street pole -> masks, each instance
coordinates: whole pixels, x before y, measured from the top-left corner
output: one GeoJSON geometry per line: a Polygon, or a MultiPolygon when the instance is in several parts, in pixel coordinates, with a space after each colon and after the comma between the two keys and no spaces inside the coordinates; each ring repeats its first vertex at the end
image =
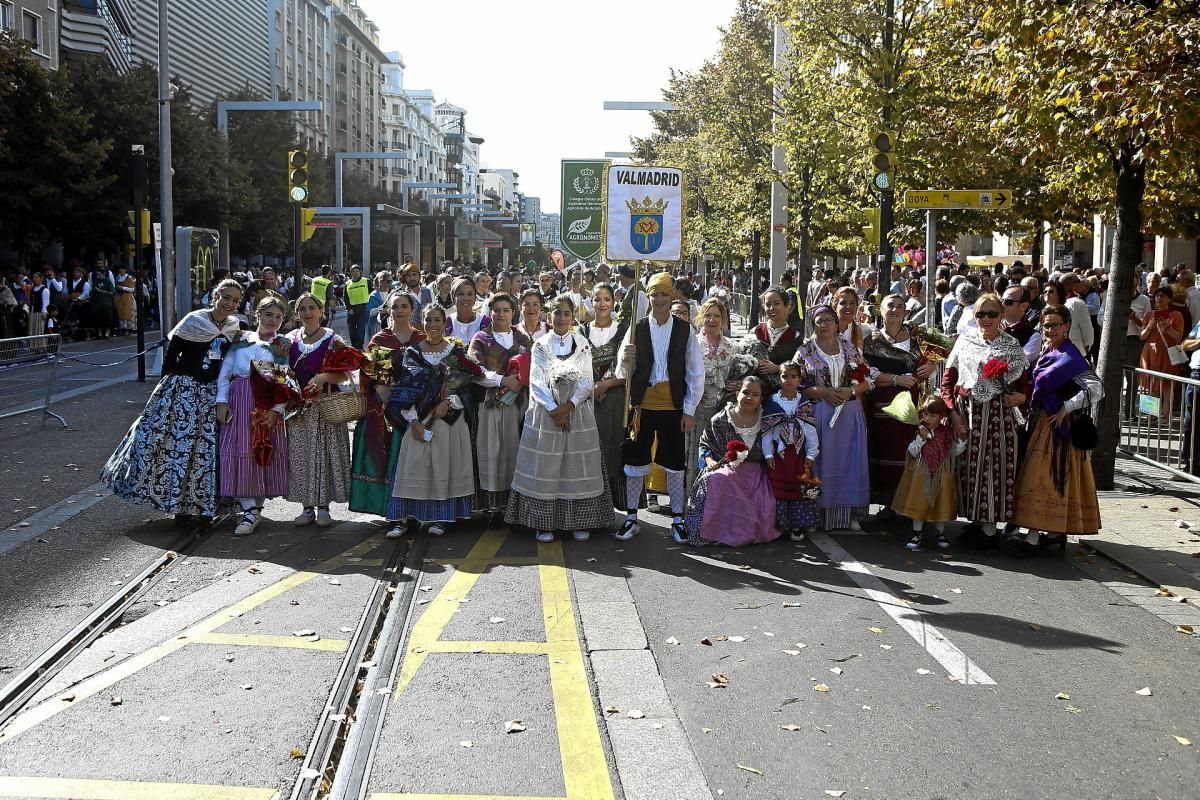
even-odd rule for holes
{"type": "MultiPolygon", "coordinates": [[[[787,189],[779,178],[787,172],[787,152],[782,145],[775,143],[772,147],[772,168],[774,173],[771,188],[770,276],[772,285],[779,285],[786,269],[788,252],[787,239],[788,214],[787,207],[787,189]]],[[[788,45],[788,34],[785,26],[777,21],[774,25],[774,50],[773,59],[777,82],[773,89],[773,127],[778,135],[779,113],[783,93],[778,81],[786,57],[788,45]]]]}
{"type": "MultiPolygon", "coordinates": [[[[890,186],[880,191],[879,244],[877,267],[876,291],[881,293],[884,281],[890,279],[891,251],[889,236],[894,223],[894,187],[890,186]]],[[[884,84],[886,99],[882,111],[883,130],[890,130],[893,109],[892,104],[892,93],[894,86],[894,54],[894,32],[895,0],[886,0],[883,34],[883,45],[886,61],[884,84]]]]}
{"type": "MultiPolygon", "coordinates": [[[[172,148],[171,125],[171,102],[167,21],[168,0],[159,0],[159,55],[158,74],[160,165],[160,219],[161,243],[158,276],[160,335],[164,339],[175,324],[178,310],[175,306],[174,234],[172,148]]],[[[225,253],[227,266],[228,254],[225,236],[227,231],[222,231],[220,245],[225,253]]],[[[144,349],[139,340],[139,351],[144,349]]]]}
{"type": "Polygon", "coordinates": [[[135,304],[137,324],[138,382],[145,382],[146,377],[145,342],[145,304],[142,300],[142,291],[144,283],[144,256],[143,249],[146,243],[142,240],[142,208],[145,204],[147,177],[144,145],[138,144],[131,147],[130,183],[131,193],[131,201],[134,211],[134,252],[135,304]]]}
{"type": "Polygon", "coordinates": [[[759,263],[761,256],[761,232],[756,228],[752,231],[751,252],[751,295],[749,299],[748,320],[749,327],[753,328],[759,323],[759,303],[758,299],[760,291],[759,263]]]}
{"type": "Polygon", "coordinates": [[[293,246],[294,268],[294,286],[293,299],[298,299],[303,289],[302,247],[303,219],[303,208],[301,203],[293,203],[294,211],[294,227],[293,246]]]}
{"type": "Polygon", "coordinates": [[[925,292],[925,313],[926,325],[930,327],[934,325],[934,312],[935,294],[934,287],[936,271],[937,235],[937,217],[933,209],[927,211],[925,253],[925,277],[926,281],[925,292]]]}

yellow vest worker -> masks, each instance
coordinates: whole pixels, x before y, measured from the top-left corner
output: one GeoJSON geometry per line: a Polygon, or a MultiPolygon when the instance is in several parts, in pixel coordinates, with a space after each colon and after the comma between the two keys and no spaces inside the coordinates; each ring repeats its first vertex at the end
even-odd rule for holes
{"type": "Polygon", "coordinates": [[[327,304],[327,292],[328,288],[331,283],[330,279],[324,276],[320,276],[313,279],[311,286],[311,293],[320,301],[323,306],[327,304]]]}
{"type": "Polygon", "coordinates": [[[360,277],[358,280],[349,281],[346,285],[346,293],[348,305],[355,306],[362,305],[366,305],[370,292],[369,281],[364,277],[360,277]]]}

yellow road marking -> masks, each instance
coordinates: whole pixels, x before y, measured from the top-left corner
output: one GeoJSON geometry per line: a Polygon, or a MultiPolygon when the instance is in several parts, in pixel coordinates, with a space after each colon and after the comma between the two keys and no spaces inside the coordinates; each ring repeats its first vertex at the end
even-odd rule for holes
{"type": "Polygon", "coordinates": [[[460,600],[467,595],[496,554],[507,536],[504,532],[488,530],[483,534],[438,594],[439,598],[443,596],[456,598],[449,602],[431,602],[410,633],[409,650],[404,659],[394,695],[397,699],[405,690],[424,661],[427,653],[439,638],[461,604],[460,600]]]}
{"type": "Polygon", "coordinates": [[[566,794],[572,800],[612,800],[613,794],[607,761],[602,744],[592,696],[577,632],[561,542],[538,544],[539,557],[542,562],[539,573],[547,642],[561,646],[555,648],[558,658],[550,658],[549,669],[566,794]]]}
{"type": "MultiPolygon", "coordinates": [[[[520,654],[549,655],[553,648],[549,643],[541,642],[517,641],[474,641],[452,640],[438,640],[425,646],[426,653],[471,653],[477,649],[482,654],[520,654]]],[[[409,653],[413,653],[413,648],[409,648],[409,653]]]]}
{"type": "Polygon", "coordinates": [[[569,798],[516,795],[486,795],[452,794],[408,793],[372,793],[367,800],[569,800],[569,798]]]}
{"type": "Polygon", "coordinates": [[[292,636],[244,634],[214,632],[192,636],[190,642],[196,644],[213,644],[239,646],[283,648],[301,649],[334,652],[345,652],[349,644],[348,640],[322,639],[313,642],[303,638],[292,636]]]}
{"type": "Polygon", "coordinates": [[[376,535],[308,570],[294,573],[196,624],[179,635],[86,679],[15,718],[0,733],[0,743],[10,740],[89,697],[110,687],[122,680],[188,645],[195,638],[210,634],[230,621],[315,578],[339,568],[347,563],[346,559],[374,549],[383,539],[376,535]]]}
{"type": "Polygon", "coordinates": [[[36,777],[12,777],[0,776],[0,797],[67,798],[74,800],[162,800],[167,797],[173,800],[271,800],[279,795],[276,788],[238,787],[211,785],[36,777]]]}
{"type": "MultiPolygon", "coordinates": [[[[540,564],[538,557],[518,556],[511,557],[499,557],[491,559],[487,565],[488,567],[500,565],[501,566],[535,566],[540,564]]],[[[427,560],[426,563],[437,566],[447,566],[460,567],[467,559],[437,559],[435,560],[427,560]]]]}

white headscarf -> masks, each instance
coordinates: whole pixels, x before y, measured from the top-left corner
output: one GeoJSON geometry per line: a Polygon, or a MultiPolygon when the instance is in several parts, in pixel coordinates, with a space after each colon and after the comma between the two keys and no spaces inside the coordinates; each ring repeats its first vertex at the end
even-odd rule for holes
{"type": "Polygon", "coordinates": [[[219,329],[212,319],[209,311],[204,309],[190,312],[182,319],[178,323],[169,334],[170,338],[179,337],[187,341],[202,343],[207,343],[220,336],[224,336],[231,342],[235,341],[240,330],[238,319],[233,315],[227,316],[219,329]]]}

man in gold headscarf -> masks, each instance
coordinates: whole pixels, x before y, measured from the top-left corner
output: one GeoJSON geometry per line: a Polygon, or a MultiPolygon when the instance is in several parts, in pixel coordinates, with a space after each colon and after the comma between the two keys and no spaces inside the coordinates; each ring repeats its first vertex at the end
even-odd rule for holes
{"type": "Polygon", "coordinates": [[[685,438],[694,425],[694,414],[704,388],[704,369],[699,343],[689,324],[671,315],[670,308],[674,295],[674,283],[668,272],[660,272],[651,277],[647,287],[651,313],[630,329],[623,342],[621,361],[615,376],[628,380],[634,432],[624,447],[627,516],[616,538],[627,541],[639,532],[637,511],[651,459],[666,472],[672,515],[672,535],[676,542],[685,542],[684,511],[684,480],[687,458],[697,458],[697,453],[685,453],[685,438]]]}

